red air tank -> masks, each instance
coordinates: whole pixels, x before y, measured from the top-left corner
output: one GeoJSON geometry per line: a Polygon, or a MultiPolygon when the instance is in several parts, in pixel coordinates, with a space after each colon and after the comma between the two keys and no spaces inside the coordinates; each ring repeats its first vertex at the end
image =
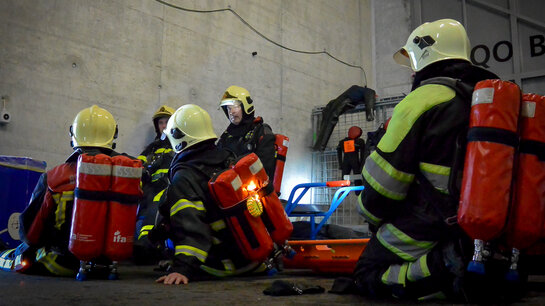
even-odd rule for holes
{"type": "Polygon", "coordinates": [[[126,259],[132,256],[134,231],[136,226],[136,218],[139,200],[142,196],[142,190],[140,186],[142,171],[142,164],[140,160],[130,158],[123,155],[119,155],[112,158],[112,178],[111,197],[108,209],[108,216],[106,224],[106,232],[104,250],[104,254],[110,259],[114,261],[118,261],[126,259]]]}
{"type": "Polygon", "coordinates": [[[517,132],[521,95],[519,87],[515,83],[499,80],[486,80],[477,83],[473,92],[467,148],[458,214],[458,222],[468,235],[474,239],[487,241],[497,237],[501,234],[505,226],[511,198],[511,188],[515,150],[518,143],[518,137],[517,132]]]}
{"type": "Polygon", "coordinates": [[[523,94],[522,99],[522,104],[520,120],[520,148],[518,158],[518,165],[514,190],[515,194],[513,204],[510,215],[507,239],[509,246],[519,249],[526,249],[541,238],[545,238],[545,97],[534,94],[523,94]]]}
{"type": "Polygon", "coordinates": [[[254,209],[259,210],[256,206],[256,202],[247,189],[249,181],[243,181],[234,169],[227,169],[211,179],[209,183],[209,188],[216,202],[220,207],[224,215],[228,225],[239,247],[247,259],[255,261],[265,261],[273,249],[273,242],[260,217],[251,214],[248,208],[250,206],[254,209]],[[250,203],[254,205],[248,205],[250,203]]]}
{"type": "Polygon", "coordinates": [[[85,261],[89,261],[97,257],[102,254],[104,243],[105,223],[108,205],[108,194],[111,184],[111,174],[112,168],[111,161],[111,157],[104,154],[93,155],[83,154],[78,157],[77,168],[77,176],[76,187],[74,193],[74,199],[71,228],[69,242],[69,250],[79,259],[85,261]]]}
{"type": "Polygon", "coordinates": [[[261,217],[273,241],[282,246],[290,236],[293,230],[293,226],[286,213],[277,195],[269,184],[269,179],[261,162],[257,155],[253,153],[244,157],[235,165],[234,169],[239,175],[243,182],[252,182],[255,186],[253,188],[257,193],[263,205],[263,211],[261,217]]]}
{"type": "Polygon", "coordinates": [[[289,145],[289,138],[285,136],[280,134],[276,134],[275,148],[276,152],[276,168],[275,168],[273,184],[274,184],[274,189],[277,194],[280,194],[280,192],[283,175],[286,158],[289,145]]]}

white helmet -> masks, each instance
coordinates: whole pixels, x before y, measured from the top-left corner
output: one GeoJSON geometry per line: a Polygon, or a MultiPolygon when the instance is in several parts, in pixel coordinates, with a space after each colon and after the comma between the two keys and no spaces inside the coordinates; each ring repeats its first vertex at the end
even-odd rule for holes
{"type": "Polygon", "coordinates": [[[421,25],[414,30],[410,35],[404,47],[394,54],[394,59],[398,64],[412,68],[413,71],[417,72],[429,65],[436,62],[449,59],[461,59],[470,62],[470,56],[471,46],[465,28],[458,21],[451,19],[443,19],[432,22],[428,22],[421,25]]]}
{"type": "Polygon", "coordinates": [[[213,130],[211,119],[209,115],[205,110],[198,106],[193,104],[189,104],[179,107],[169,119],[166,128],[164,132],[167,136],[172,146],[176,153],[181,152],[194,145],[203,141],[211,139],[217,139],[217,136],[213,130]]]}

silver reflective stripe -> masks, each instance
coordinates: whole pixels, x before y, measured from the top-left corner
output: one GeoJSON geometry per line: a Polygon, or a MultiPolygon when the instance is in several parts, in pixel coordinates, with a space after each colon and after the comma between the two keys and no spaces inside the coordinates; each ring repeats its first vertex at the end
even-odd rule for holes
{"type": "Polygon", "coordinates": [[[242,185],[242,182],[239,176],[237,175],[233,181],[231,183],[232,186],[235,191],[239,189],[242,185]]]}
{"type": "Polygon", "coordinates": [[[254,175],[263,169],[263,166],[261,161],[259,160],[261,159],[257,159],[253,164],[249,166],[249,168],[252,174],[254,175]]]}
{"type": "Polygon", "coordinates": [[[414,261],[418,258],[424,255],[437,244],[437,242],[431,241],[419,241],[412,238],[398,229],[390,223],[386,223],[379,228],[377,234],[377,238],[382,245],[393,253],[397,255],[401,258],[407,261],[414,261]]]}
{"type": "Polygon", "coordinates": [[[442,175],[428,172],[422,171],[422,173],[430,182],[434,187],[440,191],[444,192],[448,192],[448,185],[449,177],[447,176],[442,175]]]}
{"type": "Polygon", "coordinates": [[[404,263],[402,264],[394,264],[389,267],[382,276],[381,280],[384,284],[389,285],[401,285],[405,286],[405,280],[407,272],[408,267],[408,263],[404,263]]]}
{"type": "Polygon", "coordinates": [[[115,165],[114,164],[112,172],[113,176],[127,178],[140,178],[142,175],[142,168],[131,167],[115,165]]]}
{"type": "Polygon", "coordinates": [[[494,88],[490,87],[488,88],[482,88],[474,91],[472,97],[472,106],[479,104],[486,104],[491,103],[493,102],[494,92],[494,88]]]}
{"type": "Polygon", "coordinates": [[[389,198],[400,200],[404,199],[410,186],[411,182],[406,182],[400,181],[396,179],[390,175],[385,171],[372,159],[368,158],[365,163],[364,168],[364,177],[376,191],[389,198]]]}
{"type": "Polygon", "coordinates": [[[78,162],[78,167],[77,171],[79,175],[79,173],[92,175],[109,176],[111,175],[112,171],[112,165],[110,164],[98,164],[92,163],[80,162],[79,164],[78,162]]]}
{"type": "Polygon", "coordinates": [[[407,274],[407,279],[412,282],[414,282],[430,276],[431,274],[427,265],[427,254],[423,256],[422,256],[417,260],[413,262],[409,263],[409,266],[407,274]]]}
{"type": "Polygon", "coordinates": [[[536,107],[536,102],[530,101],[523,101],[522,103],[521,112],[521,116],[524,117],[529,118],[533,118],[535,117],[536,107]]]}
{"type": "Polygon", "coordinates": [[[229,259],[225,259],[221,260],[224,266],[225,271],[235,271],[235,266],[233,262],[229,259]]]}

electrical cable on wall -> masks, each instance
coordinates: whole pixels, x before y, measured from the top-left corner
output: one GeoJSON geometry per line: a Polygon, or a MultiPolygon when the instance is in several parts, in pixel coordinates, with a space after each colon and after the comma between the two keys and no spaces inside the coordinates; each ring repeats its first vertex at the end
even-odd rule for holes
{"type": "Polygon", "coordinates": [[[228,8],[211,10],[202,10],[190,9],[177,6],[161,0],[155,0],[155,1],[167,6],[184,11],[190,12],[203,13],[214,13],[219,12],[228,11],[235,15],[241,22],[262,38],[275,45],[286,50],[298,53],[315,55],[313,54],[324,54],[337,61],[347,66],[354,68],[358,68],[362,70],[364,77],[364,83],[367,87],[367,83],[365,71],[362,66],[354,65],[348,63],[334,56],[324,49],[324,51],[308,51],[292,49],[274,41],[267,37],[252,26],[235,11],[229,7],[228,8]]]}

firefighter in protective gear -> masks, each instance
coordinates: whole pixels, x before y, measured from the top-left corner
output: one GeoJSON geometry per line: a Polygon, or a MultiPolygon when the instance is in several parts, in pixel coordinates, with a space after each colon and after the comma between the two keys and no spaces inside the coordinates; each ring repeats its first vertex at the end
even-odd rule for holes
{"type": "Polygon", "coordinates": [[[256,153],[262,162],[269,177],[271,182],[273,181],[276,163],[275,154],[275,136],[270,126],[264,123],[262,118],[254,116],[255,110],[254,103],[247,90],[238,86],[230,86],[226,90],[221,100],[220,105],[231,123],[223,133],[217,143],[217,147],[232,151],[239,157],[243,156],[249,153],[256,153]]]}
{"type": "Polygon", "coordinates": [[[159,210],[161,218],[149,235],[149,239],[156,243],[168,237],[174,244],[173,265],[169,274],[161,277],[156,281],[165,284],[186,284],[190,281],[204,279],[216,276],[221,277],[240,274],[262,268],[262,264],[251,262],[245,259],[237,245],[209,191],[208,182],[213,175],[230,166],[234,159],[232,152],[218,149],[214,143],[217,137],[214,132],[209,114],[198,105],[188,104],[179,108],[169,119],[165,132],[176,153],[169,170],[170,184],[160,199],[159,210]]]}
{"type": "Polygon", "coordinates": [[[354,271],[355,283],[361,294],[375,297],[392,295],[399,298],[416,299],[444,296],[456,298],[464,296],[458,283],[463,277],[466,260],[463,244],[467,241],[467,237],[444,220],[441,211],[447,211],[455,215],[458,203],[455,199],[459,194],[449,188],[449,175],[455,159],[456,139],[465,132],[469,123],[472,90],[477,82],[484,79],[497,78],[494,74],[471,64],[469,42],[463,26],[455,20],[445,19],[421,25],[410,34],[406,44],[394,57],[399,62],[410,65],[415,74],[412,90],[395,108],[387,129],[376,149],[365,161],[362,172],[365,188],[358,198],[360,212],[368,222],[373,234],[354,271]]]}
{"type": "Polygon", "coordinates": [[[72,217],[72,210],[74,199],[74,192],[76,181],[76,164],[79,156],[84,153],[92,155],[103,154],[113,156],[120,155],[112,149],[115,145],[114,140],[117,136],[117,125],[113,116],[106,110],[94,105],[80,111],[75,118],[70,128],[71,144],[74,151],[64,163],[48,171],[41,176],[34,190],[28,205],[20,217],[20,233],[22,242],[17,248],[5,251],[0,254],[0,268],[25,273],[47,274],[61,276],[74,276],[79,269],[79,260],[68,250],[68,246],[72,217]]]}
{"type": "Polygon", "coordinates": [[[365,141],[361,138],[362,132],[361,128],[355,126],[351,126],[348,132],[348,136],[340,141],[337,147],[337,154],[339,165],[343,176],[352,173],[357,174],[361,174],[361,167],[363,160],[364,151],[365,147],[365,141]]]}
{"type": "Polygon", "coordinates": [[[156,135],[154,141],[149,144],[138,157],[142,162],[144,167],[143,179],[142,177],[144,197],[140,203],[136,228],[133,259],[136,264],[152,264],[157,262],[162,256],[161,252],[151,245],[146,237],[155,224],[158,207],[158,201],[162,192],[168,185],[168,169],[172,160],[174,153],[169,141],[163,131],[166,127],[168,120],[175,110],[167,105],[162,105],[157,109],[152,118],[153,123],[156,135]]]}

